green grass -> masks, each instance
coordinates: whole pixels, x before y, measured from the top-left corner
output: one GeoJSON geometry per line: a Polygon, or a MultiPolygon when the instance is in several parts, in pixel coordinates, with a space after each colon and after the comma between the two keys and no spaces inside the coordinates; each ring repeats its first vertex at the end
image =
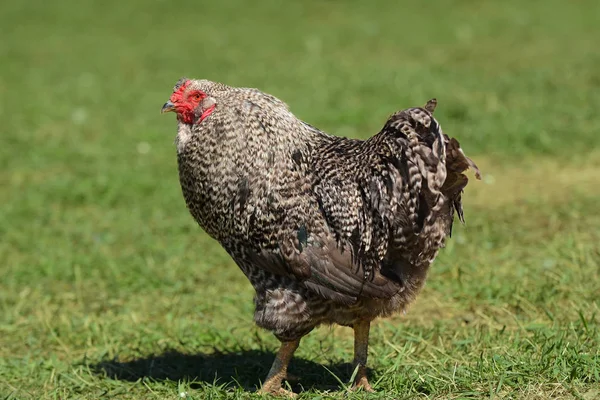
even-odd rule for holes
{"type": "MultiPolygon", "coordinates": [[[[234,85],[259,87],[284,99],[301,118],[328,131],[363,138],[377,131],[390,112],[438,97],[438,117],[446,132],[458,138],[467,152],[480,163],[486,179],[470,184],[465,195],[467,227],[460,226],[432,269],[427,286],[408,314],[377,322],[372,330],[370,362],[372,380],[381,397],[437,399],[498,398],[544,399],[553,398],[600,399],[600,215],[598,211],[600,164],[600,57],[598,52],[600,3],[593,1],[472,2],[322,1],[280,2],[120,1],[31,1],[0,4],[0,119],[0,399],[63,399],[68,398],[175,399],[185,392],[192,399],[250,398],[269,368],[278,341],[252,325],[252,290],[228,256],[195,225],[185,208],[177,181],[173,118],[158,113],[179,76],[204,77],[234,85]]],[[[294,387],[304,399],[379,397],[343,393],[351,373],[352,341],[350,329],[322,327],[304,339],[290,370],[302,378],[294,387]]]]}

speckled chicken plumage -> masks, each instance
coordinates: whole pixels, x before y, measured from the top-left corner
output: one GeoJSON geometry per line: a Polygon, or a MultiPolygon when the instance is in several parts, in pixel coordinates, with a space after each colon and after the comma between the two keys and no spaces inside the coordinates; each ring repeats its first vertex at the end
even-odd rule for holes
{"type": "Polygon", "coordinates": [[[401,310],[411,302],[424,284],[428,268],[450,233],[455,209],[462,221],[461,193],[467,182],[464,171],[475,166],[462,152],[457,141],[443,134],[439,124],[432,116],[435,100],[420,108],[410,108],[392,114],[379,133],[364,141],[328,135],[296,118],[283,102],[256,89],[236,88],[204,80],[182,80],[174,87],[177,92],[184,83],[187,90],[198,90],[206,94],[195,113],[196,119],[209,107],[215,105],[214,111],[200,123],[188,124],[179,119],[176,143],[181,186],[189,210],[201,227],[225,248],[248,278],[256,291],[255,321],[284,341],[300,338],[322,322],[352,326],[358,319],[369,320],[401,310]]]}

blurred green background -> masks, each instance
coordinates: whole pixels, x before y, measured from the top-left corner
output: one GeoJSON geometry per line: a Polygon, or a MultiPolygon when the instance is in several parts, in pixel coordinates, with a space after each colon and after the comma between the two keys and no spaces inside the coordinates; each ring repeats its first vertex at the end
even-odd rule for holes
{"type": "MultiPolygon", "coordinates": [[[[114,1],[34,0],[0,4],[0,274],[0,398],[174,398],[184,392],[188,398],[252,397],[251,391],[267,373],[277,341],[252,325],[252,290],[228,256],[197,227],[187,212],[179,189],[174,145],[175,121],[158,113],[179,77],[206,78],[236,86],[257,87],[284,100],[299,117],[333,134],[364,138],[376,133],[390,113],[438,97],[436,114],[446,133],[456,137],[484,171],[484,182],[472,182],[465,192],[467,227],[460,227],[432,269],[427,287],[408,314],[378,323],[372,331],[371,362],[376,389],[392,398],[600,398],[600,334],[597,325],[599,284],[600,109],[600,3],[594,0],[562,1],[334,1],[114,1]]],[[[332,374],[349,381],[342,363],[351,361],[351,337],[347,329],[322,328],[304,340],[294,372],[304,378],[294,388],[307,398],[343,396],[343,388],[332,374]]]]}

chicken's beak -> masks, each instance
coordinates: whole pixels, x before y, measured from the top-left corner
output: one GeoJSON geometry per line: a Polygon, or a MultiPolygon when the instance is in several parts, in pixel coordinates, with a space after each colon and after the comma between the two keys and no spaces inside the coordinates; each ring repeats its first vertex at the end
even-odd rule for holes
{"type": "Polygon", "coordinates": [[[175,110],[175,106],[171,101],[167,101],[162,107],[161,110],[161,114],[163,113],[170,112],[175,110]]]}

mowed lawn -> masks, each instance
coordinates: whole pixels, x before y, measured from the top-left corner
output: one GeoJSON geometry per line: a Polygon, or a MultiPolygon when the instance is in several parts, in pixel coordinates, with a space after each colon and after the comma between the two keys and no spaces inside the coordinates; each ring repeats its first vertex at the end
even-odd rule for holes
{"type": "Polygon", "coordinates": [[[179,76],[202,77],[239,86],[258,87],[285,100],[299,117],[334,134],[365,138],[377,131],[391,112],[438,98],[437,116],[446,133],[458,138],[466,152],[480,164],[485,179],[471,182],[464,195],[467,226],[456,225],[453,236],[432,267],[426,287],[408,313],[374,323],[369,364],[376,395],[346,393],[351,372],[352,334],[348,328],[322,327],[305,338],[289,369],[301,379],[291,385],[301,398],[478,399],[600,399],[600,51],[600,3],[594,0],[566,1],[344,1],[118,1],[3,1],[0,13],[0,399],[193,399],[250,398],[266,375],[279,342],[252,324],[252,288],[223,250],[202,232],[187,212],[179,188],[174,144],[174,116],[158,114],[179,76]]]}

